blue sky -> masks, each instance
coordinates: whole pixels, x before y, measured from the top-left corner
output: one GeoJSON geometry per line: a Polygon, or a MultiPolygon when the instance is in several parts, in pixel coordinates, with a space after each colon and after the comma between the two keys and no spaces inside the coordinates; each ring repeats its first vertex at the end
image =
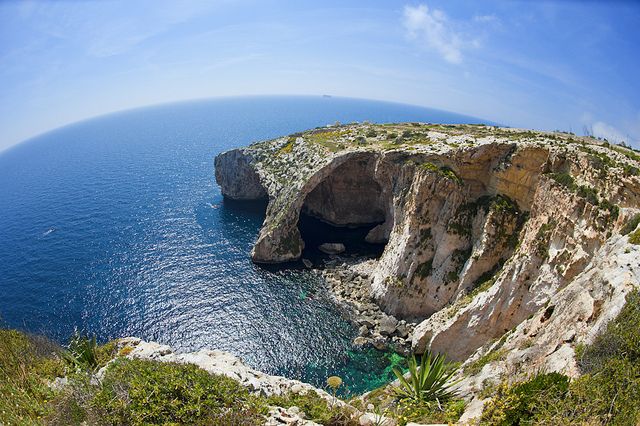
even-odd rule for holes
{"type": "Polygon", "coordinates": [[[612,140],[626,140],[639,148],[640,142],[640,1],[435,1],[413,2],[375,1],[136,1],[74,1],[5,1],[0,4],[0,150],[44,131],[92,116],[133,107],[196,98],[256,94],[324,94],[396,101],[444,109],[514,126],[553,130],[589,131],[612,140]]]}

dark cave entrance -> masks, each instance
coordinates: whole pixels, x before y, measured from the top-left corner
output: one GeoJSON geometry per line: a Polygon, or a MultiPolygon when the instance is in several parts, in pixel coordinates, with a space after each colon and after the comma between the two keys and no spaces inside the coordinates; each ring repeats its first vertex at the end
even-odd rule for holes
{"type": "Polygon", "coordinates": [[[298,227],[305,246],[302,257],[309,259],[329,256],[318,249],[322,243],[342,243],[346,250],[340,255],[355,256],[380,257],[385,247],[389,233],[386,224],[390,207],[389,198],[381,186],[374,178],[375,158],[371,155],[352,158],[336,168],[307,195],[302,206],[298,223],[298,227]]]}
{"type": "Polygon", "coordinates": [[[379,224],[369,224],[353,227],[335,226],[305,213],[301,213],[299,218],[298,227],[305,245],[302,255],[303,258],[314,259],[323,258],[330,256],[318,249],[322,243],[340,243],[344,244],[346,251],[340,255],[352,255],[370,257],[380,257],[386,245],[385,243],[370,243],[365,240],[368,233],[379,224]]]}

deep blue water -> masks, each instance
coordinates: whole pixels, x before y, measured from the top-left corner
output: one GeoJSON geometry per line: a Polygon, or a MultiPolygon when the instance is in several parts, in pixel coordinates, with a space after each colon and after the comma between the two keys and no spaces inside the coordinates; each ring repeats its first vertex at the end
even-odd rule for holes
{"type": "Polygon", "coordinates": [[[357,331],[321,291],[319,279],[302,270],[267,270],[252,264],[248,255],[263,218],[263,210],[258,206],[224,202],[214,179],[213,158],[220,151],[330,123],[368,120],[374,122],[418,121],[460,123],[479,120],[440,111],[398,104],[339,98],[303,97],[245,97],[181,103],[122,112],[74,124],[34,138],[0,154],[0,314],[4,325],[46,335],[64,343],[76,328],[96,335],[102,340],[131,335],[166,343],[179,350],[214,348],[230,351],[259,369],[322,384],[328,375],[340,374],[354,392],[378,384],[388,362],[388,354],[352,352],[350,342],[357,331]]]}

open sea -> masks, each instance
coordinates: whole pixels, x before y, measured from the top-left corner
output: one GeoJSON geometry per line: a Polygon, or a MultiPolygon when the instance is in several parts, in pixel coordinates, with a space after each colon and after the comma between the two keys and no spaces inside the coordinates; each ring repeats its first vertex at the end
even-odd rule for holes
{"type": "Polygon", "coordinates": [[[96,336],[103,342],[116,337],[134,336],[167,344],[182,352],[208,348],[226,350],[243,358],[249,365],[269,373],[285,375],[324,387],[326,376],[341,375],[348,391],[361,392],[376,387],[391,378],[390,364],[400,361],[396,355],[371,350],[357,351],[350,345],[358,330],[324,292],[320,279],[302,268],[265,268],[252,264],[248,255],[264,217],[264,205],[224,201],[214,179],[213,158],[220,152],[254,142],[340,121],[465,123],[481,120],[442,111],[392,103],[341,98],[267,96],[228,98],[170,104],[110,114],[53,130],[0,153],[0,319],[2,326],[43,334],[64,344],[76,329],[96,336]]]}

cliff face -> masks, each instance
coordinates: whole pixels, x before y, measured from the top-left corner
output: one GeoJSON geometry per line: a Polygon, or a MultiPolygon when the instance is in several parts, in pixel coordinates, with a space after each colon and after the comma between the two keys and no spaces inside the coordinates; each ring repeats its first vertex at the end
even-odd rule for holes
{"type": "Polygon", "coordinates": [[[640,210],[640,187],[638,153],[577,136],[481,126],[453,126],[412,124],[382,125],[361,124],[318,129],[221,154],[216,160],[216,177],[225,196],[238,199],[258,198],[268,193],[269,202],[266,217],[251,256],[255,262],[281,262],[298,259],[305,244],[297,226],[301,211],[335,225],[376,225],[367,236],[367,241],[387,244],[373,271],[372,295],[384,311],[397,317],[422,321],[413,334],[413,348],[419,352],[429,348],[463,361],[479,349],[511,330],[512,335],[530,333],[535,327],[523,325],[548,314],[550,327],[562,308],[569,314],[552,332],[544,327],[536,334],[538,366],[560,365],[553,356],[566,342],[565,356],[576,343],[589,337],[603,320],[603,306],[615,306],[640,279],[637,248],[626,243],[619,230],[640,210]],[[613,266],[627,249],[634,254],[623,267],[613,266]],[[563,330],[562,323],[568,321],[573,325],[563,330]],[[581,320],[566,318],[575,313],[581,320]],[[550,315],[547,308],[557,306],[550,315]],[[572,337],[560,336],[567,331],[572,337]]]}

